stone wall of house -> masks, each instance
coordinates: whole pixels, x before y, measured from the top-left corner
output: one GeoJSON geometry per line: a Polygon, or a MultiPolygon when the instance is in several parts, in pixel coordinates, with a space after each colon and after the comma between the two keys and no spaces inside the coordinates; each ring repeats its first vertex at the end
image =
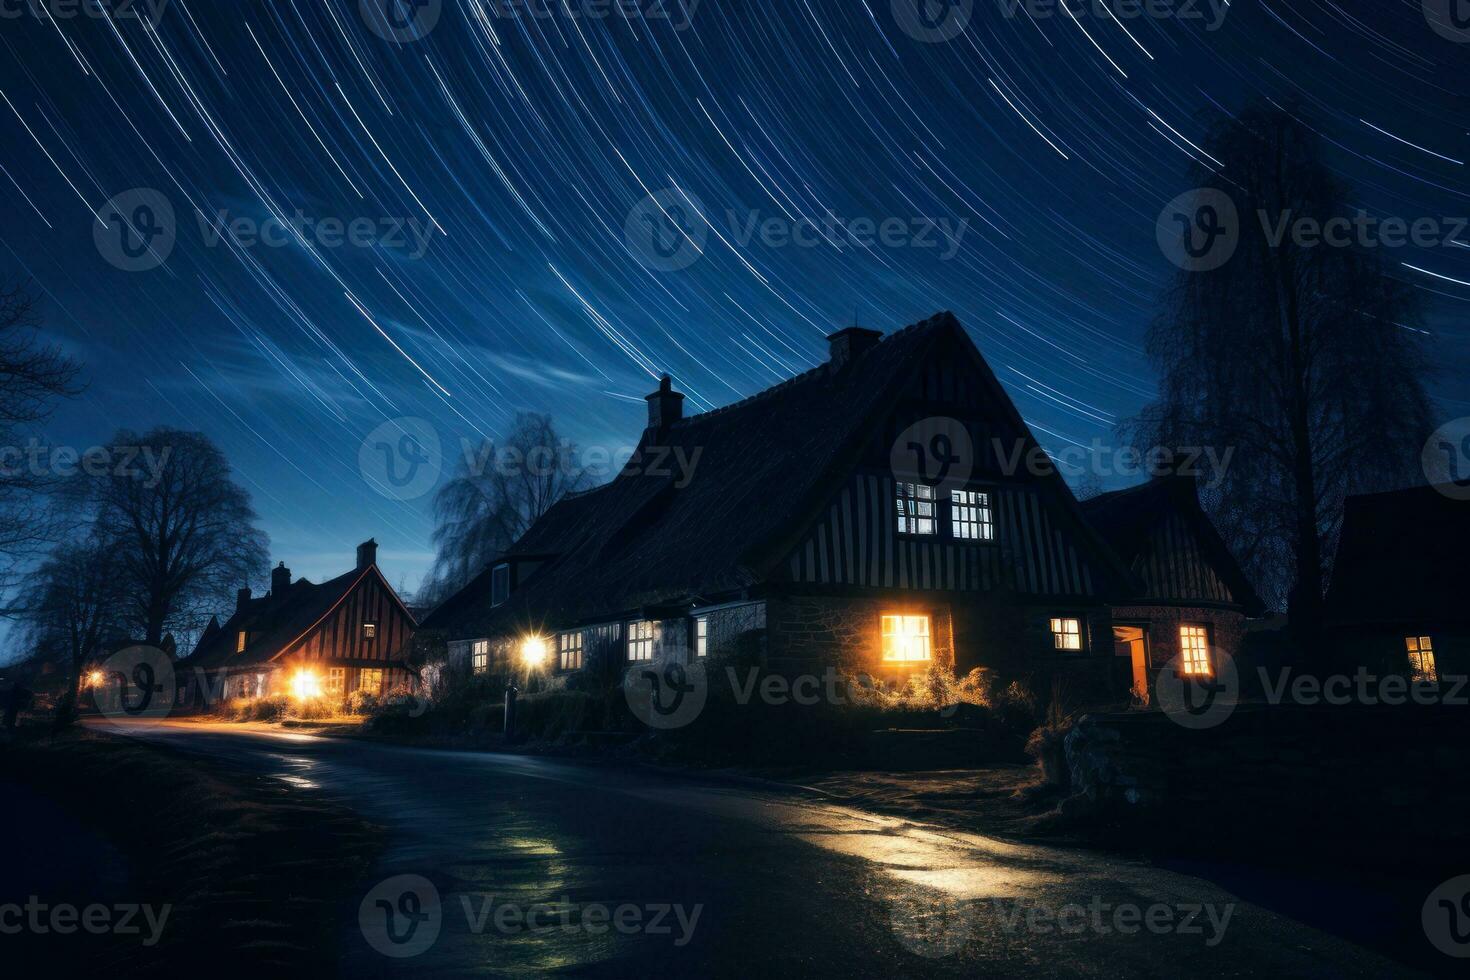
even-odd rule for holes
{"type": "Polygon", "coordinates": [[[778,673],[820,673],[828,664],[847,674],[899,675],[913,670],[914,666],[885,663],[882,658],[881,616],[897,612],[930,617],[933,662],[949,668],[954,665],[954,637],[949,603],[916,594],[899,601],[859,597],[791,596],[768,601],[767,668],[778,673]]]}
{"type": "Polygon", "coordinates": [[[1241,705],[1221,725],[1196,730],[1181,726],[1159,711],[1086,716],[1066,738],[1066,753],[1076,796],[1063,810],[1087,815],[1094,812],[1133,830],[1165,839],[1181,848],[1211,850],[1280,848],[1287,853],[1309,852],[1319,839],[1329,842],[1343,860],[1391,867],[1398,861],[1418,862],[1470,850],[1470,825],[1458,818],[1470,804],[1470,745],[1463,736],[1468,710],[1462,705],[1407,705],[1391,706],[1293,706],[1241,705]],[[1357,839],[1362,845],[1342,853],[1343,843],[1357,839]]]}
{"type": "Polygon", "coordinates": [[[1212,607],[1170,606],[1117,606],[1112,611],[1112,620],[1121,623],[1148,621],[1150,668],[1164,667],[1180,655],[1181,649],[1179,628],[1181,624],[1203,624],[1210,628],[1212,647],[1234,658],[1238,657],[1245,634],[1246,618],[1241,612],[1212,607]]]}

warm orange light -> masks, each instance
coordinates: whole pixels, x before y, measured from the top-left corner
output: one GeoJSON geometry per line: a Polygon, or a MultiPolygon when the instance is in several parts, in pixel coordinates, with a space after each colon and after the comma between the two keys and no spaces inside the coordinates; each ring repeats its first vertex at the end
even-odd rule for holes
{"type": "Polygon", "coordinates": [[[549,648],[547,642],[543,637],[535,636],[528,636],[521,643],[521,657],[526,666],[534,668],[543,665],[547,660],[549,653],[549,648]]]}
{"type": "Polygon", "coordinates": [[[88,674],[86,679],[88,686],[94,687],[98,687],[102,684],[104,677],[103,673],[99,670],[93,670],[88,674]]]}
{"type": "Polygon", "coordinates": [[[295,700],[304,701],[321,697],[323,693],[322,681],[319,675],[309,669],[301,668],[291,678],[290,687],[291,695],[295,700]]]}
{"type": "Polygon", "coordinates": [[[918,662],[929,661],[932,657],[930,625],[929,617],[924,615],[882,615],[882,655],[885,662],[918,662]]]}

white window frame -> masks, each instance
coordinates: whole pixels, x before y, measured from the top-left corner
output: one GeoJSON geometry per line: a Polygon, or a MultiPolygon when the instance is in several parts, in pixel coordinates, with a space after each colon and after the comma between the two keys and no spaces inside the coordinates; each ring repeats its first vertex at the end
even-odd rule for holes
{"type": "Polygon", "coordinates": [[[897,533],[926,537],[936,536],[938,532],[938,509],[935,488],[930,484],[904,481],[898,481],[895,490],[897,533]]]}
{"type": "Polygon", "coordinates": [[[709,625],[709,617],[705,615],[695,617],[693,630],[694,648],[694,654],[696,658],[703,658],[708,655],[709,625]]]}
{"type": "Polygon", "coordinates": [[[629,622],[627,633],[627,658],[630,663],[651,662],[654,658],[654,649],[656,632],[655,623],[649,619],[629,622]]]}
{"type": "Polygon", "coordinates": [[[993,541],[995,536],[994,512],[991,506],[989,491],[961,490],[951,490],[950,500],[951,536],[957,540],[986,542],[993,541]]]}
{"type": "Polygon", "coordinates": [[[478,675],[487,673],[489,668],[489,640],[477,640],[472,642],[470,661],[472,673],[478,675]]]}
{"type": "Polygon", "coordinates": [[[930,615],[923,614],[885,613],[881,615],[882,659],[884,663],[899,664],[927,663],[933,660],[933,637],[930,615]]]}
{"type": "Polygon", "coordinates": [[[1049,624],[1056,650],[1068,653],[1081,653],[1086,649],[1084,623],[1083,618],[1078,616],[1051,616],[1049,624]]]}
{"type": "Polygon", "coordinates": [[[584,662],[584,635],[582,631],[569,631],[558,634],[558,660],[559,670],[568,671],[582,669],[584,662]]]}
{"type": "Polygon", "coordinates": [[[328,668],[325,689],[327,695],[341,696],[345,693],[346,679],[346,668],[338,667],[328,668]]]}
{"type": "Polygon", "coordinates": [[[378,625],[376,621],[364,621],[361,625],[361,638],[365,640],[376,640],[378,625]]]}
{"type": "Polygon", "coordinates": [[[1210,629],[1207,624],[1197,623],[1180,623],[1179,630],[1180,653],[1179,660],[1179,673],[1185,676],[1206,678],[1212,677],[1214,672],[1210,650],[1210,629]]]}

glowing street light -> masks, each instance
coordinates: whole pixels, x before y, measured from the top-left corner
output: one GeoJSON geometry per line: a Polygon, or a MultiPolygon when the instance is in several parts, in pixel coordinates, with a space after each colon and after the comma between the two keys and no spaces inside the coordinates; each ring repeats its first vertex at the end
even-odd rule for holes
{"type": "Polygon", "coordinates": [[[546,641],[543,637],[537,636],[528,636],[521,643],[521,656],[525,665],[532,668],[541,667],[546,661],[550,652],[546,641]]]}

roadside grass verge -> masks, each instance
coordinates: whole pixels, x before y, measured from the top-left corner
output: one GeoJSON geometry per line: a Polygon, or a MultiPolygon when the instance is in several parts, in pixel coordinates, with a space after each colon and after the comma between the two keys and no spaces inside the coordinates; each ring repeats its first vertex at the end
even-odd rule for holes
{"type": "MultiPolygon", "coordinates": [[[[335,971],[345,905],[381,845],[380,831],[343,808],[313,798],[299,788],[167,750],[95,732],[72,731],[53,738],[25,732],[0,743],[3,778],[54,804],[122,854],[127,879],[120,887],[130,901],[171,908],[159,942],[149,948],[133,937],[26,936],[60,975],[82,975],[73,969],[108,975],[178,975],[198,971],[261,975],[284,969],[292,974],[335,971]]],[[[26,827],[27,813],[21,810],[9,846],[21,846],[29,834],[44,836],[44,828],[26,827]]],[[[85,906],[93,900],[88,894],[40,896],[45,901],[85,906]]]]}

